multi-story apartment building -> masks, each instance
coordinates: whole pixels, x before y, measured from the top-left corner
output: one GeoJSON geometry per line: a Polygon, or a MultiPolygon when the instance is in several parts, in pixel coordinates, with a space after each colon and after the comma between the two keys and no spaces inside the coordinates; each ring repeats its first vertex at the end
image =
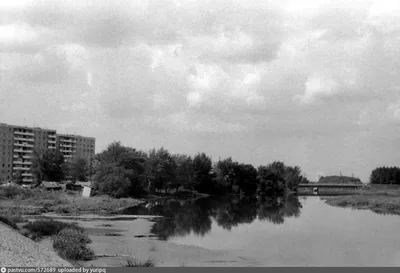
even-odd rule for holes
{"type": "Polygon", "coordinates": [[[76,156],[84,158],[91,162],[94,156],[95,152],[95,138],[89,137],[85,137],[77,135],[73,135],[59,134],[57,137],[57,149],[64,157],[66,161],[71,161],[74,156],[76,156]]]}
{"type": "Polygon", "coordinates": [[[0,124],[0,181],[3,180],[8,180],[12,179],[12,174],[13,154],[14,132],[14,131],[13,127],[5,124],[0,124]]]}
{"type": "Polygon", "coordinates": [[[34,150],[44,151],[50,149],[54,149],[64,155],[65,161],[70,162],[76,156],[82,157],[86,159],[91,163],[95,152],[95,138],[84,137],[76,135],[57,135],[56,130],[50,130],[46,129],[17,126],[0,123],[0,181],[5,180],[11,180],[17,173],[22,175],[22,181],[26,183],[33,182],[33,178],[31,170],[32,162],[32,157],[34,150]]]}

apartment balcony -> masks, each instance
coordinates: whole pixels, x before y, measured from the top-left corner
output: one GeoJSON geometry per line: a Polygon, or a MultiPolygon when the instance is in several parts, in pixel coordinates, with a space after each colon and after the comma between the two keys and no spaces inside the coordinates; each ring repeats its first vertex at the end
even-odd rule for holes
{"type": "Polygon", "coordinates": [[[52,134],[54,135],[50,134],[49,133],[48,138],[56,139],[56,134],[52,134]]]}
{"type": "Polygon", "coordinates": [[[73,145],[62,145],[61,143],[60,148],[74,148],[77,146],[73,145]]]}
{"type": "Polygon", "coordinates": [[[15,146],[23,147],[27,147],[32,148],[34,147],[34,145],[27,143],[14,143],[15,146]]]}
{"type": "Polygon", "coordinates": [[[21,180],[24,182],[33,182],[33,180],[34,179],[25,177],[21,180]]]}
{"type": "Polygon", "coordinates": [[[14,152],[23,153],[33,153],[33,151],[31,150],[15,149],[14,148],[14,152]]]}
{"type": "Polygon", "coordinates": [[[32,138],[26,138],[18,137],[14,137],[14,141],[23,141],[24,142],[25,141],[34,142],[34,139],[32,138]]]}
{"type": "Polygon", "coordinates": [[[54,140],[48,140],[48,143],[55,144],[56,144],[56,141],[54,140]]]}
{"type": "Polygon", "coordinates": [[[28,171],[31,169],[28,167],[14,167],[13,170],[21,170],[28,171]]]}
{"type": "MultiPolygon", "coordinates": [[[[22,158],[25,159],[31,159],[32,157],[27,155],[23,155],[22,158]]],[[[21,155],[14,154],[13,157],[16,158],[21,158],[21,155]]]]}
{"type": "Polygon", "coordinates": [[[16,159],[18,160],[15,160],[14,159],[13,164],[21,164],[30,165],[33,163],[30,161],[21,161],[21,159],[16,159]]]}
{"type": "Polygon", "coordinates": [[[60,138],[60,142],[72,143],[76,143],[76,139],[66,139],[62,138],[61,140],[60,138]]]}
{"type": "Polygon", "coordinates": [[[30,136],[34,136],[34,133],[32,132],[28,132],[14,131],[14,134],[17,135],[30,136]]]}
{"type": "Polygon", "coordinates": [[[56,147],[54,146],[48,146],[48,149],[56,149],[56,147]]]}
{"type": "Polygon", "coordinates": [[[60,150],[61,152],[66,153],[75,153],[75,150],[61,149],[60,150]]]}
{"type": "Polygon", "coordinates": [[[22,176],[25,177],[32,177],[32,174],[30,173],[22,173],[22,176]]]}

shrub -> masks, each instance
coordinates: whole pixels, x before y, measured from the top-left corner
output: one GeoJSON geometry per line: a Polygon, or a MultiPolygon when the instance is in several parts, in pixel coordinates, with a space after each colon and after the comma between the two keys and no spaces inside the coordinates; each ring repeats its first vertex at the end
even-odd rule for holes
{"type": "Polygon", "coordinates": [[[155,265],[155,261],[149,258],[145,261],[129,260],[128,259],[124,267],[154,267],[155,265]]]}
{"type": "Polygon", "coordinates": [[[11,219],[11,217],[7,217],[7,216],[0,215],[0,222],[2,222],[7,225],[13,228],[18,230],[18,225],[17,227],[16,222],[11,219]]]}
{"type": "Polygon", "coordinates": [[[68,228],[69,229],[74,229],[83,232],[83,228],[80,227],[73,223],[68,223],[52,220],[39,220],[37,221],[31,222],[25,225],[24,228],[28,230],[32,233],[39,237],[55,235],[57,234],[64,229],[68,228]]]}
{"type": "Polygon", "coordinates": [[[6,186],[1,188],[0,191],[0,197],[7,198],[13,198],[19,195],[22,195],[25,190],[17,186],[11,185],[10,186],[6,186]]]}
{"type": "Polygon", "coordinates": [[[53,244],[54,248],[61,257],[70,260],[91,260],[94,258],[94,254],[92,250],[86,246],[91,241],[86,234],[80,230],[72,228],[66,228],[61,231],[54,237],[53,244]]]}

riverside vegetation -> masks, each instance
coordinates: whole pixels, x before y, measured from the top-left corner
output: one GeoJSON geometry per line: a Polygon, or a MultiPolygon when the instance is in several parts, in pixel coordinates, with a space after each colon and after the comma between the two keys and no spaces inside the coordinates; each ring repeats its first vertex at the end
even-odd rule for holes
{"type": "MultiPolygon", "coordinates": [[[[266,204],[275,204],[277,200],[285,200],[285,196],[296,191],[299,183],[309,183],[298,166],[287,166],[282,162],[276,162],[256,168],[250,164],[239,163],[228,158],[213,163],[210,157],[202,152],[194,156],[182,155],[173,155],[163,148],[146,152],[127,147],[117,142],[111,144],[103,151],[96,155],[94,162],[84,162],[80,159],[68,165],[64,162],[63,158],[48,151],[35,153],[32,169],[37,181],[48,179],[61,182],[68,176],[75,180],[87,181],[89,177],[93,177],[93,196],[85,199],[78,194],[70,192],[50,192],[38,189],[25,189],[15,186],[0,187],[0,221],[18,230],[24,235],[35,240],[50,236],[53,240],[53,247],[62,257],[72,260],[91,260],[94,254],[86,245],[91,242],[84,230],[75,225],[54,221],[42,221],[30,222],[24,225],[28,221],[22,216],[49,213],[69,215],[90,214],[114,214],[124,212],[123,208],[134,207],[146,200],[163,197],[190,198],[209,196],[231,198],[238,204],[247,204],[247,200],[257,197],[261,199],[254,208],[249,206],[249,211],[258,210],[258,217],[271,206],[266,204]],[[276,201],[264,203],[265,198],[271,198],[276,201]],[[70,244],[71,239],[75,244],[70,244]]],[[[356,196],[345,196],[325,199],[329,205],[367,209],[382,213],[400,214],[400,189],[392,187],[378,188],[374,184],[400,184],[399,168],[389,168],[383,167],[372,171],[370,183],[374,186],[362,189],[356,196]]],[[[153,266],[154,263],[129,260],[125,266],[153,266]]],[[[273,220],[279,222],[280,218],[274,216],[273,220]]],[[[257,214],[252,213],[252,220],[257,214]]],[[[162,225],[162,220],[156,226],[162,225]]]]}
{"type": "Polygon", "coordinates": [[[358,191],[356,195],[350,196],[346,196],[330,197],[325,199],[327,204],[342,207],[350,207],[356,209],[367,209],[382,214],[389,214],[400,215],[400,168],[396,167],[378,167],[371,172],[370,179],[368,186],[358,191]]]}

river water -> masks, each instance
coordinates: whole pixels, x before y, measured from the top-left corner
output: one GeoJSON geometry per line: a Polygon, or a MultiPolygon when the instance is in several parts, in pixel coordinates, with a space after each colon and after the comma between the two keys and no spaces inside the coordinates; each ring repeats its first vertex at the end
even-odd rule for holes
{"type": "Polygon", "coordinates": [[[155,202],[127,210],[123,213],[163,215],[164,219],[156,221],[151,231],[161,240],[169,241],[181,245],[191,245],[213,250],[225,250],[239,256],[248,257],[266,266],[400,266],[400,216],[380,215],[370,211],[333,207],[326,204],[321,196],[291,196],[286,198],[276,199],[243,200],[229,198],[221,199],[208,198],[189,202],[166,200],[162,202],[155,202]]]}

